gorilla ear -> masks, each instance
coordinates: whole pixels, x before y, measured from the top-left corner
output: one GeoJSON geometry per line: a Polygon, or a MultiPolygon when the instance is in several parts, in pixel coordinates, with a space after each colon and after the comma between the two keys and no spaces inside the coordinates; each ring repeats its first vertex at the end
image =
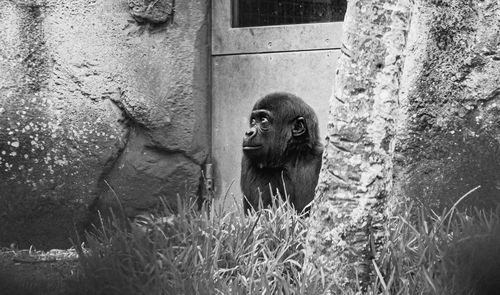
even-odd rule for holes
{"type": "Polygon", "coordinates": [[[305,121],[306,120],[302,117],[298,117],[294,122],[292,132],[292,136],[294,137],[298,137],[303,135],[307,131],[305,121]]]}

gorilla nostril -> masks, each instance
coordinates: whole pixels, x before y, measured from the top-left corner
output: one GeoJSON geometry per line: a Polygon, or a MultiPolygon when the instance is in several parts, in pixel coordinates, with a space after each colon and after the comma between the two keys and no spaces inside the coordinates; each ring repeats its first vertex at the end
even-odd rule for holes
{"type": "Polygon", "coordinates": [[[248,137],[250,137],[254,135],[255,134],[255,130],[249,130],[245,132],[245,135],[248,137]]]}

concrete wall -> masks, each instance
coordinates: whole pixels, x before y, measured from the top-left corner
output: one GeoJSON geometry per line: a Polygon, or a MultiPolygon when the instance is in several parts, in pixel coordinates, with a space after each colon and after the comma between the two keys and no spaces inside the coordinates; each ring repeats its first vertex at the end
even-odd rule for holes
{"type": "MultiPolygon", "coordinates": [[[[29,1],[0,1],[0,126],[0,247],[16,242],[21,248],[32,244],[39,248],[66,247],[75,225],[81,229],[89,219],[89,206],[98,198],[105,202],[115,194],[120,198],[130,214],[153,205],[161,195],[174,202],[177,195],[186,196],[198,193],[202,165],[207,157],[209,144],[208,115],[208,0],[176,1],[175,10],[165,23],[157,24],[132,16],[131,11],[140,11],[140,5],[151,1],[63,0],[29,1]]],[[[159,0],[158,4],[168,8],[169,1],[159,0]]],[[[152,11],[158,15],[165,14],[165,10],[152,11]]]]}

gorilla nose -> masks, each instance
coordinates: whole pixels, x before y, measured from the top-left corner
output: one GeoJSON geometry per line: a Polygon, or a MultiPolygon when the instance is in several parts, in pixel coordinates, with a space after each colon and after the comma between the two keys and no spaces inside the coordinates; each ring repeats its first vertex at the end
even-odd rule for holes
{"type": "Polygon", "coordinates": [[[256,131],[254,128],[252,128],[250,129],[245,132],[245,136],[248,138],[253,137],[255,135],[256,131]]]}

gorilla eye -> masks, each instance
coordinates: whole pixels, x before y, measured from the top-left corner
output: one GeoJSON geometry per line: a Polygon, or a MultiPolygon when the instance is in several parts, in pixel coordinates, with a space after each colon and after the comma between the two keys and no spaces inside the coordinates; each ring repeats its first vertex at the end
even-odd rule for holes
{"type": "Polygon", "coordinates": [[[252,127],[256,125],[256,123],[257,123],[255,119],[251,119],[250,123],[250,127],[251,125],[252,127]]]}
{"type": "Polygon", "coordinates": [[[261,120],[261,128],[264,130],[268,130],[269,128],[270,123],[268,119],[266,117],[262,117],[261,120]]]}

